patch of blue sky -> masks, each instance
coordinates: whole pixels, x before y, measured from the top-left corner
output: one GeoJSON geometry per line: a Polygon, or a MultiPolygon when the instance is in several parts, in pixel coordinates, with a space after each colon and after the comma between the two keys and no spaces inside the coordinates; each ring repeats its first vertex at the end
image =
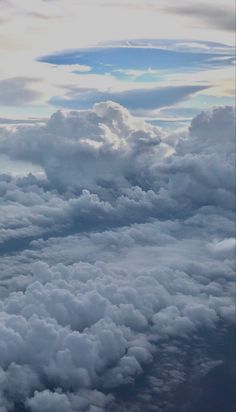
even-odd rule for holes
{"type": "Polygon", "coordinates": [[[171,73],[171,71],[166,71],[162,70],[161,72],[158,70],[147,69],[146,71],[130,70],[116,70],[111,73],[117,80],[124,81],[133,82],[137,83],[138,82],[142,83],[149,82],[155,82],[162,81],[165,74],[171,73]]]}
{"type": "Polygon", "coordinates": [[[12,118],[12,119],[19,118],[29,119],[30,118],[45,118],[51,115],[52,113],[52,109],[53,108],[48,105],[36,105],[28,104],[30,105],[26,105],[10,106],[12,107],[6,106],[7,107],[2,106],[1,109],[1,117],[12,118]]]}
{"type": "MultiPolygon", "coordinates": [[[[167,116],[173,119],[177,118],[181,118],[190,119],[190,120],[194,117],[199,113],[199,108],[193,107],[186,107],[186,106],[185,102],[183,102],[181,107],[181,104],[179,104],[174,107],[170,107],[162,109],[159,112],[161,117],[167,117],[167,116]]],[[[193,100],[192,98],[191,102],[193,100]]]]}
{"type": "MultiPolygon", "coordinates": [[[[195,53],[145,47],[102,47],[98,48],[80,49],[69,52],[65,52],[39,57],[39,61],[55,65],[71,65],[73,71],[73,65],[77,64],[82,65],[91,66],[90,74],[105,74],[109,73],[118,78],[124,77],[125,70],[138,70],[148,72],[143,74],[145,81],[152,81],[155,76],[150,70],[163,71],[165,70],[179,72],[204,70],[222,67],[233,64],[232,63],[235,58],[233,55],[228,56],[228,59],[222,59],[222,54],[218,53],[211,53],[201,52],[195,53]],[[121,69],[124,71],[122,75],[121,69]]],[[[82,74],[86,75],[86,71],[82,74]]]]}
{"type": "Polygon", "coordinates": [[[152,124],[160,127],[169,131],[174,130],[177,128],[185,127],[189,126],[193,117],[194,117],[204,110],[207,110],[215,106],[235,106],[235,96],[214,96],[206,94],[198,94],[191,96],[191,98],[178,103],[175,107],[169,107],[161,109],[156,117],[152,119],[146,119],[146,121],[152,124]]]}
{"type": "Polygon", "coordinates": [[[235,106],[235,97],[233,96],[220,96],[204,94],[199,94],[194,96],[190,99],[185,101],[184,104],[184,108],[193,107],[196,109],[200,108],[199,109],[203,110],[209,108],[213,106],[227,106],[227,105],[231,106],[235,106]]]}
{"type": "Polygon", "coordinates": [[[155,126],[157,126],[168,131],[174,131],[179,128],[187,127],[190,125],[191,121],[190,119],[176,119],[172,120],[158,119],[145,119],[147,123],[149,123],[155,126]]]}

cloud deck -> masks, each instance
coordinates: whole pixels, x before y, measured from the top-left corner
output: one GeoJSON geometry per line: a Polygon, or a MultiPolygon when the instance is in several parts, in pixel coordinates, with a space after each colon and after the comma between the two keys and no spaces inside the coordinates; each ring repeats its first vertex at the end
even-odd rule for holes
{"type": "Polygon", "coordinates": [[[217,342],[227,336],[234,322],[234,207],[234,110],[230,107],[222,107],[202,113],[193,119],[189,129],[168,135],[156,127],[135,118],[119,104],[108,102],[97,104],[90,110],[65,114],[57,112],[43,125],[19,127],[16,131],[1,130],[0,151],[15,161],[29,161],[43,168],[44,175],[29,175],[21,178],[1,174],[0,187],[0,240],[2,248],[0,290],[2,300],[0,308],[0,411],[65,412],[98,412],[114,410],[141,411],[147,403],[150,411],[173,411],[176,393],[182,388],[227,364],[226,355],[216,349],[217,342]],[[125,391],[132,391],[139,391],[131,407],[125,391]],[[142,376],[146,383],[138,390],[138,383],[142,376]],[[188,362],[182,360],[185,353],[189,353],[188,362]],[[187,352],[194,341],[195,350],[187,352]]]}

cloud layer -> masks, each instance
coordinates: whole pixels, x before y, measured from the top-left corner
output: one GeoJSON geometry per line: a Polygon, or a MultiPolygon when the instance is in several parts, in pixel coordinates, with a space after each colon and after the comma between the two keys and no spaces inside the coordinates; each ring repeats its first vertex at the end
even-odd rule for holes
{"type": "Polygon", "coordinates": [[[191,96],[210,87],[201,85],[198,86],[190,85],[185,86],[159,87],[155,88],[141,89],[128,90],[120,92],[111,92],[107,91],[103,92],[96,89],[75,88],[75,87],[68,91],[65,97],[52,97],[49,102],[55,106],[73,109],[89,109],[97,102],[102,102],[108,100],[116,102],[128,108],[133,113],[140,115],[150,114],[151,112],[163,107],[168,107],[187,99],[191,96]]]}
{"type": "Polygon", "coordinates": [[[203,378],[226,362],[224,356],[216,350],[208,351],[210,336],[224,336],[234,322],[234,302],[233,289],[235,236],[234,231],[234,110],[230,107],[220,107],[193,118],[190,129],[168,135],[157,128],[131,116],[129,112],[116,102],[97,103],[90,111],[64,113],[57,112],[42,126],[20,127],[14,132],[1,129],[0,148],[3,154],[16,161],[29,161],[40,166],[46,174],[21,177],[1,175],[0,186],[0,243],[1,247],[0,310],[0,411],[38,411],[87,412],[142,410],[172,411],[177,388],[203,378]],[[125,388],[135,388],[140,376],[144,376],[148,384],[143,385],[136,400],[131,405],[124,395],[125,388]],[[183,359],[193,341],[203,348],[189,355],[188,365],[183,359]],[[191,379],[187,376],[191,363],[191,379]]]}

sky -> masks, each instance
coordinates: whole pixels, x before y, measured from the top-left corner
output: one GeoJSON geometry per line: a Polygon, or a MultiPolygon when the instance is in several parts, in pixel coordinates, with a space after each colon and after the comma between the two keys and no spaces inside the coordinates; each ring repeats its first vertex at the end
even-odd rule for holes
{"type": "Polygon", "coordinates": [[[94,102],[109,99],[120,103],[131,110],[133,114],[150,119],[158,119],[169,126],[173,120],[188,121],[193,113],[197,114],[200,109],[222,104],[233,104],[234,84],[234,1],[230,0],[206,1],[197,3],[191,0],[186,1],[138,0],[134,1],[70,0],[38,0],[32,1],[1,0],[0,50],[1,54],[0,83],[0,100],[2,119],[18,119],[43,118],[52,114],[55,109],[83,109],[91,107],[94,102]]]}
{"type": "Polygon", "coordinates": [[[0,338],[0,412],[233,412],[235,408],[235,193],[234,2],[230,0],[205,1],[133,0],[0,0],[0,338]]]}

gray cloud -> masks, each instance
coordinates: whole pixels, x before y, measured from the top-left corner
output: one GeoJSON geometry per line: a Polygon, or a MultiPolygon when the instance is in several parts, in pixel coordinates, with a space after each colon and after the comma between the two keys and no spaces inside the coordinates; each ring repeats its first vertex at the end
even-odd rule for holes
{"type": "MultiPolygon", "coordinates": [[[[203,385],[210,373],[226,366],[226,355],[218,349],[229,341],[228,334],[234,321],[234,248],[235,244],[234,221],[234,110],[230,107],[221,107],[194,117],[189,130],[167,136],[161,130],[132,117],[127,110],[113,102],[103,102],[84,112],[55,113],[44,126],[32,126],[12,132],[1,133],[0,151],[15,159],[29,160],[40,165],[45,171],[45,177],[29,175],[21,178],[2,175],[0,181],[0,237],[1,241],[0,284],[0,406],[1,412],[22,410],[26,412],[52,411],[75,412],[130,411],[154,410],[168,412],[175,410],[178,388],[193,391],[197,381],[203,385]],[[124,395],[125,391],[138,396],[124,395]]],[[[190,401],[184,396],[188,406],[190,401]]]]}
{"type": "Polygon", "coordinates": [[[0,106],[17,106],[23,104],[27,104],[38,99],[42,95],[38,91],[32,90],[30,86],[35,82],[39,81],[38,79],[34,79],[21,77],[11,78],[0,80],[0,106]]]}
{"type": "Polygon", "coordinates": [[[48,102],[58,107],[74,109],[87,109],[93,106],[97,102],[108,100],[114,101],[128,108],[132,112],[136,114],[143,114],[146,112],[152,111],[161,107],[170,106],[186,99],[192,95],[198,92],[206,89],[211,86],[201,86],[188,85],[184,86],[159,87],[152,89],[137,89],[118,92],[104,92],[94,89],[73,88],[67,93],[65,97],[54,97],[48,102]]]}
{"type": "Polygon", "coordinates": [[[18,125],[22,125],[35,124],[46,123],[44,122],[48,119],[42,118],[34,118],[22,119],[4,118],[0,117],[0,125],[12,125],[10,126],[18,125]]]}
{"type": "MultiPolygon", "coordinates": [[[[164,2],[160,1],[158,5],[155,0],[143,2],[133,2],[125,1],[127,2],[107,1],[100,1],[101,5],[118,8],[123,7],[133,10],[149,10],[155,12],[169,13],[189,17],[199,21],[202,24],[215,28],[222,30],[233,31],[235,30],[235,21],[234,16],[235,12],[234,7],[234,2],[232,1],[230,7],[228,2],[224,6],[219,4],[200,1],[196,5],[196,1],[189,1],[176,2],[165,0],[164,2]]],[[[91,0],[91,3],[96,3],[96,1],[91,0]]]]}
{"type": "Polygon", "coordinates": [[[163,9],[173,14],[179,14],[182,16],[184,15],[195,19],[199,19],[199,22],[204,25],[211,26],[210,27],[222,30],[233,31],[235,30],[235,23],[233,3],[232,1],[232,9],[225,7],[221,7],[215,3],[214,5],[201,3],[199,4],[184,4],[172,5],[163,9]]]}

